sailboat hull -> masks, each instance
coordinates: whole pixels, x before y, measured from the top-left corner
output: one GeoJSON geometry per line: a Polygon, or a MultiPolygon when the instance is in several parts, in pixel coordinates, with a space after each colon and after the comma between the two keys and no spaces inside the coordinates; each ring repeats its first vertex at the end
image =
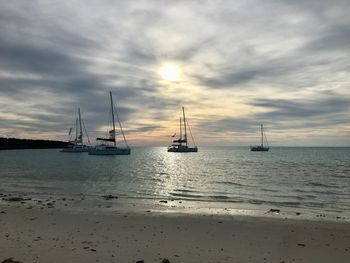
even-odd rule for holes
{"type": "Polygon", "coordinates": [[[269,151],[269,147],[257,146],[253,146],[249,149],[252,151],[269,151]]]}
{"type": "Polygon", "coordinates": [[[74,153],[89,152],[90,151],[90,147],[85,146],[81,147],[74,146],[72,147],[64,148],[60,151],[63,152],[70,153],[74,153]]]}
{"type": "Polygon", "coordinates": [[[130,148],[120,148],[111,146],[107,146],[103,147],[99,146],[99,147],[92,148],[89,152],[89,155],[130,155],[131,151],[130,148]]]}
{"type": "Polygon", "coordinates": [[[196,147],[179,146],[172,146],[168,148],[168,152],[175,152],[179,153],[192,152],[198,152],[198,148],[196,147]]]}

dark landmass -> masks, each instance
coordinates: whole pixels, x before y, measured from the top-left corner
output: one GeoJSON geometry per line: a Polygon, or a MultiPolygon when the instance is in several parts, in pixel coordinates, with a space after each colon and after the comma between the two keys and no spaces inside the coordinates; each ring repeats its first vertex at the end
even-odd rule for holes
{"type": "Polygon", "coordinates": [[[27,139],[7,138],[0,138],[0,150],[17,149],[40,149],[59,148],[63,148],[68,146],[68,142],[57,141],[47,140],[35,140],[27,139]]]}

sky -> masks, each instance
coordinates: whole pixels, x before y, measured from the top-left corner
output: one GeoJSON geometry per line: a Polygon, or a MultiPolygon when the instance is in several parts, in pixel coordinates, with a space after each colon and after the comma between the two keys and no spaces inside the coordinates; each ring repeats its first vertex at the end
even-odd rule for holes
{"type": "Polygon", "coordinates": [[[259,125],[263,122],[270,145],[303,146],[350,146],[350,1],[324,1],[320,0],[298,1],[291,0],[267,1],[254,0],[230,1],[202,0],[198,1],[136,0],[121,1],[103,0],[37,1],[14,0],[1,2],[0,13],[0,137],[35,138],[67,140],[69,128],[74,126],[79,106],[87,131],[93,143],[95,137],[105,135],[108,130],[109,102],[108,92],[112,91],[127,140],[131,146],[165,146],[171,143],[171,135],[179,130],[178,124],[182,105],[186,110],[186,114],[197,145],[251,145],[259,142],[259,125]],[[176,69],[176,78],[164,77],[163,72],[169,65],[176,69]]]}

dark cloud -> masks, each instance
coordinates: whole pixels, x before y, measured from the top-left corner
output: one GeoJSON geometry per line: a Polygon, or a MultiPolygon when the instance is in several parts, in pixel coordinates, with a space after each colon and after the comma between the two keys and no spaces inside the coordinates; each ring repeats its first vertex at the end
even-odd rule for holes
{"type": "Polygon", "coordinates": [[[236,71],[225,74],[221,74],[215,78],[207,78],[202,76],[198,76],[198,78],[202,84],[203,85],[208,86],[214,88],[222,88],[235,87],[239,87],[243,86],[253,80],[254,80],[260,76],[264,75],[264,71],[262,71],[251,69],[240,69],[238,72],[233,69],[232,71],[236,71]]]}
{"type": "Polygon", "coordinates": [[[130,129],[128,130],[128,134],[135,133],[151,132],[161,128],[163,128],[163,126],[157,125],[151,125],[149,126],[145,125],[141,127],[136,129],[130,129]]]}
{"type": "Polygon", "coordinates": [[[271,119],[282,118],[301,118],[318,117],[323,115],[327,115],[335,113],[346,113],[350,108],[350,99],[342,98],[325,98],[327,99],[313,100],[303,100],[299,101],[285,100],[263,99],[258,100],[255,102],[251,103],[251,105],[268,109],[271,109],[271,111],[265,113],[261,113],[257,116],[259,116],[265,119],[268,117],[271,119]]]}

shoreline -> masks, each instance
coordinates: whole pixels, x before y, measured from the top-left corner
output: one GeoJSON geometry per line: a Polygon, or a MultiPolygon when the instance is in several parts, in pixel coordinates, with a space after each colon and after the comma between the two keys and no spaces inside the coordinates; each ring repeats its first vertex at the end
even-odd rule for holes
{"type": "Polygon", "coordinates": [[[107,196],[92,201],[89,197],[72,198],[49,195],[44,198],[30,197],[26,200],[8,201],[2,199],[0,203],[0,245],[1,255],[0,262],[11,257],[23,263],[34,262],[134,262],[140,260],[147,262],[160,262],[165,258],[172,262],[280,262],[346,262],[350,256],[350,222],[344,219],[330,220],[326,217],[309,219],[285,217],[283,213],[269,213],[264,216],[236,211],[218,209],[188,208],[185,203],[182,207],[173,207],[172,201],[164,202],[137,203],[112,196],[107,196]]]}
{"type": "Polygon", "coordinates": [[[23,204],[35,207],[34,206],[53,201],[57,209],[71,210],[73,206],[76,211],[105,212],[111,212],[115,211],[124,213],[129,212],[138,214],[150,211],[154,213],[165,214],[209,215],[214,214],[220,216],[246,216],[255,217],[315,221],[344,222],[350,222],[350,213],[346,212],[322,211],[318,210],[312,211],[310,209],[302,208],[285,207],[229,202],[219,202],[199,201],[179,199],[126,197],[118,195],[89,195],[78,193],[74,195],[70,195],[46,193],[34,193],[8,192],[3,190],[0,193],[0,205],[5,202],[5,199],[11,197],[17,197],[25,199],[23,204]]]}

